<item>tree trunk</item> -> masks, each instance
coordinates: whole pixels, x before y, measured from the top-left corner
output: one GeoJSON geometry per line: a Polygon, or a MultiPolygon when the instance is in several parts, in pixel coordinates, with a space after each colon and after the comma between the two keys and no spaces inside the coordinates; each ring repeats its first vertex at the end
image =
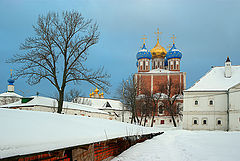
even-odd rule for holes
{"type": "Polygon", "coordinates": [[[60,90],[62,91],[59,91],[59,97],[58,104],[58,108],[57,113],[60,113],[61,114],[63,106],[64,96],[64,90],[60,90]]]}
{"type": "Polygon", "coordinates": [[[153,114],[151,123],[151,127],[153,127],[154,121],[156,110],[156,105],[152,108],[155,108],[153,110],[153,114]]]}
{"type": "Polygon", "coordinates": [[[174,127],[177,127],[174,116],[172,113],[171,116],[173,121],[174,127]]]}

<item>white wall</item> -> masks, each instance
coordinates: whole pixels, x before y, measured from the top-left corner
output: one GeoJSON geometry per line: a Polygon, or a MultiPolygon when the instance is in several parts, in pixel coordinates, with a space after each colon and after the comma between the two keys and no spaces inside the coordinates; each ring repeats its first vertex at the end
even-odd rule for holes
{"type": "Polygon", "coordinates": [[[226,130],[227,126],[227,96],[226,92],[184,92],[184,96],[183,117],[183,127],[184,129],[195,130],[226,130]],[[209,105],[211,99],[213,101],[213,105],[209,105]],[[218,124],[218,120],[221,120],[221,124],[219,126],[218,124]],[[198,105],[195,105],[195,101],[198,101],[198,105]],[[194,124],[194,120],[197,120],[197,124],[194,124]],[[203,124],[203,120],[206,120],[206,124],[203,124]]]}
{"type": "Polygon", "coordinates": [[[229,123],[230,127],[229,125],[229,130],[240,130],[240,85],[238,85],[234,87],[229,90],[229,123]]]}

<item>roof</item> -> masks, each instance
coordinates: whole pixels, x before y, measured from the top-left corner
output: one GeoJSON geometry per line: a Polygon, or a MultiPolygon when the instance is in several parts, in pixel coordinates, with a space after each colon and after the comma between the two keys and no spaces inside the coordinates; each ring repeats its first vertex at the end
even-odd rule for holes
{"type": "Polygon", "coordinates": [[[122,110],[123,106],[123,104],[118,100],[109,99],[101,98],[90,98],[82,97],[78,97],[77,100],[78,103],[81,104],[85,104],[89,105],[93,108],[100,109],[109,109],[118,110],[122,110]],[[111,107],[108,106],[110,105],[111,107]]]}
{"type": "MultiPolygon", "coordinates": [[[[47,97],[37,96],[33,96],[29,98],[33,98],[33,99],[26,103],[22,103],[20,99],[20,101],[5,105],[0,106],[0,107],[4,107],[8,108],[13,107],[19,107],[34,106],[38,106],[53,107],[57,107],[58,105],[58,103],[56,99],[49,98],[47,97]]],[[[91,107],[92,106],[87,105],[79,104],[71,102],[68,102],[64,101],[63,106],[63,108],[67,109],[75,109],[84,111],[91,112],[99,113],[108,114],[108,113],[101,110],[96,109],[91,107]]]]}
{"type": "Polygon", "coordinates": [[[1,92],[0,97],[19,97],[19,98],[23,96],[17,94],[13,92],[4,92],[6,93],[2,93],[1,92]]]}
{"type": "Polygon", "coordinates": [[[0,109],[0,125],[1,129],[0,136],[0,159],[13,156],[30,154],[35,153],[46,151],[50,151],[70,147],[98,142],[110,139],[118,138],[128,136],[147,134],[159,132],[159,129],[156,128],[146,127],[110,120],[97,118],[90,118],[85,116],[69,115],[63,115],[55,113],[51,113],[35,111],[20,110],[14,109],[0,109]]]}
{"type": "Polygon", "coordinates": [[[240,66],[231,66],[232,74],[233,75],[229,78],[227,78],[224,76],[225,68],[224,66],[220,66],[218,67],[214,67],[207,73],[198,81],[191,87],[189,89],[185,90],[186,92],[195,91],[226,91],[230,88],[234,86],[239,83],[240,83],[240,66]]]}

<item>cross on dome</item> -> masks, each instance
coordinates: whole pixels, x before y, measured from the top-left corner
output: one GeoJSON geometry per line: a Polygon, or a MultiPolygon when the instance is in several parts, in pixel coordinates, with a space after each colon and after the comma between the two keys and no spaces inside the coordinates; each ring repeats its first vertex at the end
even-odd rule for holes
{"type": "Polygon", "coordinates": [[[159,42],[159,38],[160,36],[159,35],[163,33],[161,32],[159,32],[159,28],[157,28],[157,32],[155,32],[153,33],[157,35],[157,39],[159,42]]]}
{"type": "Polygon", "coordinates": [[[146,38],[147,40],[146,35],[143,35],[143,38],[140,38],[143,40],[143,44],[145,44],[146,38]]]}
{"type": "Polygon", "coordinates": [[[174,33],[172,37],[169,38],[173,39],[173,44],[175,44],[175,41],[176,37],[174,33]]]}

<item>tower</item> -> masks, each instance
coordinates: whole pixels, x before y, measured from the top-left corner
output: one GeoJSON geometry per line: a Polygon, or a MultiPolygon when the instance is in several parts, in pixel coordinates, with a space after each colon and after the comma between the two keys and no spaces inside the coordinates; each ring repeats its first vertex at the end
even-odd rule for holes
{"type": "Polygon", "coordinates": [[[224,76],[227,78],[231,78],[232,74],[231,67],[231,62],[228,56],[227,59],[225,63],[225,69],[224,76]]]}
{"type": "Polygon", "coordinates": [[[11,73],[9,80],[8,78],[8,84],[9,82],[8,87],[8,92],[14,92],[14,82],[15,82],[12,78],[12,68],[11,71],[10,69],[11,73]]]}
{"type": "Polygon", "coordinates": [[[176,38],[174,34],[173,37],[171,37],[173,40],[173,44],[171,48],[167,53],[166,55],[166,59],[168,66],[168,70],[173,71],[180,71],[180,63],[182,56],[182,52],[178,49],[176,48],[175,43],[175,38],[176,38]]]}
{"type": "Polygon", "coordinates": [[[146,47],[145,40],[146,38],[145,37],[141,39],[143,39],[143,44],[142,48],[138,51],[136,58],[137,56],[137,64],[138,72],[149,72],[150,70],[150,60],[152,57],[151,52],[148,51],[146,47]]]}
{"type": "Polygon", "coordinates": [[[152,55],[152,69],[164,69],[165,63],[164,64],[164,59],[167,53],[165,49],[160,45],[159,40],[159,34],[162,34],[162,32],[159,32],[159,28],[158,27],[157,32],[154,33],[157,35],[157,43],[153,49],[150,50],[152,51],[150,51],[152,55]]]}

